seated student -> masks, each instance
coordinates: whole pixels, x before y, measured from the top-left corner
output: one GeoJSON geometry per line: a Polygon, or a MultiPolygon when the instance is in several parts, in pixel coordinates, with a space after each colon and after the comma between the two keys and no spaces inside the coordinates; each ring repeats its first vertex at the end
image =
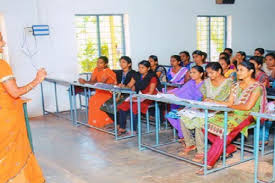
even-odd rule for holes
{"type": "Polygon", "coordinates": [[[202,52],[204,62],[206,62],[207,58],[207,56],[208,56],[206,52],[202,52]]]}
{"type": "MultiPolygon", "coordinates": [[[[206,65],[206,71],[209,78],[205,79],[201,89],[200,89],[203,95],[203,101],[215,100],[216,101],[224,101],[228,98],[232,84],[232,78],[225,78],[223,75],[223,70],[221,66],[218,62],[212,62],[206,65]]],[[[187,115],[181,115],[181,128],[183,133],[186,146],[183,151],[178,154],[181,156],[186,156],[189,152],[197,149],[197,153],[193,161],[201,162],[204,157],[204,135],[202,130],[204,126],[204,118],[198,117],[192,118],[187,115]],[[191,131],[195,130],[195,139],[193,136],[191,131]]]]}
{"type": "Polygon", "coordinates": [[[237,68],[237,64],[238,65],[242,62],[246,60],[246,53],[242,51],[238,51],[234,57],[232,59],[232,63],[234,64],[235,68],[237,68]]]}
{"type": "MultiPolygon", "coordinates": [[[[167,79],[167,72],[165,68],[165,67],[158,65],[158,57],[154,55],[150,55],[152,56],[149,56],[150,67],[152,71],[156,74],[160,81],[161,82],[165,82],[169,81],[167,79]]],[[[155,113],[152,107],[150,111],[149,110],[150,118],[151,119],[153,120],[153,115],[154,117],[155,113]]],[[[162,112],[161,115],[161,121],[164,121],[164,116],[162,112]]],[[[166,107],[162,104],[161,104],[160,109],[161,111],[163,107],[166,107]]]]}
{"type": "MultiPolygon", "coordinates": [[[[275,53],[267,53],[265,57],[266,60],[264,64],[263,65],[263,71],[265,71],[268,76],[270,81],[273,81],[273,88],[267,88],[267,92],[269,96],[270,95],[274,96],[275,94],[275,53]]],[[[264,141],[265,145],[267,145],[269,141],[269,132],[271,127],[273,123],[274,122],[268,121],[266,121],[265,124],[265,132],[264,141]]],[[[263,130],[262,132],[263,125],[261,125],[260,134],[260,144],[262,144],[262,136],[263,130]]]]}
{"type": "MultiPolygon", "coordinates": [[[[181,98],[191,100],[202,100],[202,94],[200,90],[201,87],[203,83],[204,75],[204,71],[202,67],[200,66],[193,66],[191,70],[190,69],[190,74],[191,80],[190,80],[180,88],[176,88],[167,92],[170,94],[173,94],[178,97],[181,98]]],[[[167,116],[168,121],[170,122],[173,127],[177,129],[179,138],[181,139],[184,137],[183,136],[180,125],[180,120],[177,118],[175,118],[169,117],[169,114],[173,114],[177,115],[177,109],[180,107],[176,105],[171,105],[171,110],[172,110],[167,116]]]]}
{"type": "Polygon", "coordinates": [[[254,52],[254,56],[264,56],[265,50],[262,48],[256,48],[254,52]]]}
{"type": "Polygon", "coordinates": [[[133,78],[135,77],[136,72],[133,70],[132,69],[132,61],[130,57],[126,56],[123,56],[119,59],[121,70],[116,71],[117,85],[121,87],[125,87],[132,88],[133,84],[134,86],[134,82],[133,78]]]}
{"type": "MultiPolygon", "coordinates": [[[[224,52],[221,53],[226,53],[228,56],[230,60],[231,60],[233,54],[233,50],[230,48],[226,48],[225,47],[224,52]]],[[[233,61],[231,61],[230,67],[230,69],[234,69],[235,70],[236,69],[234,63],[233,65],[233,61]]]]}
{"type": "Polygon", "coordinates": [[[170,63],[172,67],[168,69],[167,76],[168,82],[176,84],[183,84],[189,80],[189,72],[187,68],[185,67],[180,66],[181,60],[180,56],[176,55],[172,55],[170,59],[170,63]]]}
{"type": "Polygon", "coordinates": [[[229,55],[229,58],[231,58],[233,54],[233,50],[230,48],[225,48],[224,51],[225,52],[229,55]]]}
{"type": "MultiPolygon", "coordinates": [[[[131,88],[134,86],[135,82],[134,80],[136,73],[133,69],[132,71],[132,61],[130,57],[126,56],[122,56],[119,60],[121,70],[115,70],[117,80],[116,85],[123,88],[131,88]]],[[[130,94],[121,94],[119,99],[118,97],[117,100],[117,105],[125,100],[129,95],[130,94]]],[[[114,120],[114,117],[113,110],[110,111],[112,112],[106,111],[105,112],[112,118],[110,119],[114,120]]],[[[119,129],[119,120],[117,120],[118,127],[119,129]]],[[[104,103],[107,105],[109,105],[109,103],[104,103]]],[[[108,109],[114,109],[110,107],[110,108],[108,109]]],[[[113,100],[112,98],[111,101],[113,100]]]]}
{"type": "MultiPolygon", "coordinates": [[[[110,92],[96,89],[96,93],[89,100],[89,108],[88,123],[93,126],[101,128],[105,126],[106,125],[113,123],[113,120],[104,112],[100,110],[100,107],[108,100],[113,96],[110,92]]],[[[87,81],[81,78],[79,79],[79,83],[84,84],[88,83],[89,84],[94,84],[98,82],[101,83],[112,84],[116,84],[116,75],[112,70],[108,68],[108,58],[104,56],[100,56],[102,57],[99,57],[97,62],[97,66],[92,74],[91,80],[87,81]]]]}
{"type": "MultiPolygon", "coordinates": [[[[140,92],[144,94],[148,94],[153,95],[157,94],[159,88],[160,90],[160,83],[155,73],[150,70],[150,65],[149,61],[142,61],[138,64],[139,70],[135,78],[135,84],[132,88],[133,91],[140,92]]],[[[119,135],[126,133],[126,123],[127,117],[130,112],[130,101],[126,101],[119,105],[118,104],[119,116],[119,127],[120,125],[118,132],[119,135]]],[[[138,110],[137,106],[137,102],[133,102],[133,105],[132,110],[134,115],[133,116],[133,130],[137,132],[137,114],[138,110]]],[[[145,100],[141,102],[141,113],[146,114],[148,108],[152,102],[153,101],[147,100],[145,100]]]]}
{"type": "Polygon", "coordinates": [[[181,60],[181,66],[188,68],[189,71],[191,68],[190,55],[188,51],[183,51],[179,53],[181,60]]]}
{"type": "MultiPolygon", "coordinates": [[[[228,113],[228,119],[227,123],[228,129],[227,142],[227,156],[232,153],[236,151],[236,147],[231,143],[241,131],[246,137],[248,133],[248,127],[255,119],[249,114],[252,112],[265,112],[267,100],[266,99],[266,92],[264,86],[260,83],[255,80],[255,68],[253,64],[247,61],[239,63],[238,67],[237,74],[240,81],[233,85],[230,94],[229,99],[225,102],[218,101],[214,100],[210,100],[211,102],[215,102],[219,104],[223,104],[233,109],[233,112],[228,113]]],[[[208,137],[212,145],[208,152],[208,156],[207,161],[208,169],[211,169],[222,154],[223,152],[223,143],[224,113],[218,113],[213,118],[209,118],[208,133],[208,137]]],[[[201,169],[196,173],[203,174],[203,169],[201,169]]]]}
{"type": "Polygon", "coordinates": [[[254,56],[250,58],[249,61],[250,62],[253,64],[254,64],[255,70],[256,68],[255,80],[263,84],[265,87],[269,87],[270,86],[268,77],[265,72],[264,73],[261,69],[263,64],[263,58],[265,57],[259,56],[254,56]]]}
{"type": "Polygon", "coordinates": [[[199,50],[195,50],[192,54],[194,62],[191,64],[191,68],[192,67],[196,65],[203,67],[204,71],[207,64],[205,63],[207,55],[206,53],[199,50]]]}
{"type": "Polygon", "coordinates": [[[266,59],[265,63],[264,63],[262,68],[264,72],[268,75],[270,81],[274,81],[275,77],[275,53],[268,53],[267,55],[266,53],[265,59],[266,59]]]}
{"type": "Polygon", "coordinates": [[[219,60],[219,62],[221,66],[223,69],[224,77],[227,78],[232,78],[234,82],[235,81],[237,80],[236,73],[234,69],[230,69],[230,59],[227,57],[221,57],[219,60]]]}
{"type": "Polygon", "coordinates": [[[155,73],[159,79],[161,83],[162,82],[167,82],[166,69],[162,66],[158,64],[158,57],[154,55],[150,55],[152,56],[149,56],[150,67],[153,72],[155,72],[155,73]]]}
{"type": "Polygon", "coordinates": [[[229,54],[225,52],[221,52],[219,55],[219,59],[223,57],[225,57],[229,59],[230,61],[230,56],[228,55],[229,54]]]}

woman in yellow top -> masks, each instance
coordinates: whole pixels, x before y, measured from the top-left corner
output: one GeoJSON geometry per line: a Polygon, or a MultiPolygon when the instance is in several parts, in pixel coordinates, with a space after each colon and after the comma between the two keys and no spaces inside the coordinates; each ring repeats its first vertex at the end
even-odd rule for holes
{"type": "MultiPolygon", "coordinates": [[[[25,86],[19,88],[17,85],[11,69],[9,65],[4,60],[0,60],[0,183],[41,183],[45,182],[42,172],[31,149],[28,138],[25,123],[23,108],[23,102],[19,97],[29,92],[33,88],[43,81],[47,74],[44,69],[40,69],[37,73],[36,78],[31,82],[25,86]]],[[[5,44],[0,33],[0,53],[2,52],[2,48],[5,44]]]]}

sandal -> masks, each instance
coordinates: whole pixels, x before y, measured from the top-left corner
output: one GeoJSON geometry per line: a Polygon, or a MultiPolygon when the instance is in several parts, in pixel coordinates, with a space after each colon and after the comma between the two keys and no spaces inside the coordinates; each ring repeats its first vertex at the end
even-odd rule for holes
{"type": "Polygon", "coordinates": [[[104,125],[104,129],[109,130],[114,130],[114,128],[113,124],[109,124],[105,126],[104,125]]]}
{"type": "Polygon", "coordinates": [[[184,138],[180,138],[179,140],[178,138],[178,142],[183,145],[181,146],[184,148],[186,148],[186,144],[185,143],[184,138]]]}
{"type": "MultiPolygon", "coordinates": [[[[226,154],[226,159],[230,159],[233,158],[233,153],[229,153],[231,154],[226,154]]],[[[220,156],[220,160],[222,161],[223,160],[223,156],[224,155],[220,156]]]]}
{"type": "Polygon", "coordinates": [[[123,128],[123,130],[120,128],[117,133],[119,133],[116,135],[120,136],[127,133],[127,130],[124,130],[123,128]]]}
{"type": "MultiPolygon", "coordinates": [[[[196,173],[198,175],[204,175],[204,167],[203,167],[199,169],[196,173]]],[[[207,166],[207,170],[210,170],[214,167],[211,166],[207,166]]]]}
{"type": "Polygon", "coordinates": [[[195,145],[191,145],[193,146],[185,147],[183,151],[178,153],[179,156],[184,156],[188,155],[190,151],[192,151],[196,149],[196,146],[195,145]]]}
{"type": "Polygon", "coordinates": [[[184,138],[179,138],[178,141],[180,143],[184,143],[184,138]]]}
{"type": "Polygon", "coordinates": [[[153,116],[149,116],[149,121],[155,121],[155,117],[153,116]]]}
{"type": "MultiPolygon", "coordinates": [[[[234,153],[237,151],[237,147],[235,147],[235,149],[232,153],[228,154],[230,153],[226,153],[226,159],[230,159],[233,158],[234,153]]],[[[220,158],[220,160],[223,160],[223,155],[221,155],[220,158]]]]}
{"type": "MultiPolygon", "coordinates": [[[[269,141],[265,141],[264,144],[264,145],[268,145],[269,141]]],[[[259,145],[262,145],[262,141],[261,142],[260,140],[259,145]]]]}
{"type": "Polygon", "coordinates": [[[183,142],[181,143],[183,148],[186,148],[186,146],[185,142],[183,142]]]}
{"type": "Polygon", "coordinates": [[[197,162],[202,163],[204,159],[204,153],[197,153],[193,159],[191,160],[197,162]]]}

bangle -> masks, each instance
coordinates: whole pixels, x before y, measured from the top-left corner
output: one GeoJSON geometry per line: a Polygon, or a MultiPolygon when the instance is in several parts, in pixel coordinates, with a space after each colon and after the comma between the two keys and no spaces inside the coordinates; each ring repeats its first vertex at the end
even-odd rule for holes
{"type": "Polygon", "coordinates": [[[26,91],[27,93],[30,89],[28,85],[26,87],[26,91]]]}
{"type": "Polygon", "coordinates": [[[41,78],[39,81],[39,83],[43,82],[44,78],[41,78]]]}
{"type": "Polygon", "coordinates": [[[29,90],[33,89],[33,86],[30,84],[29,83],[26,87],[26,92],[31,91],[29,90]]]}
{"type": "Polygon", "coordinates": [[[28,86],[28,91],[32,89],[34,87],[30,84],[26,85],[28,86]]]}

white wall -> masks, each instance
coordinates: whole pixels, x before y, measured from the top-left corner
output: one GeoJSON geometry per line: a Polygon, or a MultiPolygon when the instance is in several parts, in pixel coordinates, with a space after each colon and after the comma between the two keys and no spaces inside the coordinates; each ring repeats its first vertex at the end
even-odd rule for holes
{"type": "MultiPolygon", "coordinates": [[[[7,41],[9,46],[10,62],[20,85],[30,80],[35,76],[35,72],[27,58],[20,50],[20,43],[22,40],[23,27],[30,26],[33,24],[49,24],[51,29],[51,37],[37,38],[39,53],[34,57],[32,62],[37,66],[41,66],[46,67],[50,76],[72,80],[77,77],[76,45],[74,25],[74,14],[108,14],[121,13],[129,15],[129,25],[131,56],[135,63],[146,58],[151,54],[158,55],[162,64],[168,64],[170,55],[175,54],[182,50],[186,50],[190,51],[196,49],[196,15],[232,15],[232,48],[236,51],[243,50],[251,54],[256,47],[263,47],[269,49],[275,49],[275,27],[273,18],[275,14],[273,10],[275,6],[275,0],[236,0],[236,5],[216,5],[214,0],[137,0],[67,0],[37,0],[39,1],[31,0],[22,1],[18,0],[5,1],[1,0],[0,13],[4,14],[7,26],[7,41]]],[[[29,111],[31,116],[40,115],[41,111],[39,87],[26,96],[34,99],[29,105],[29,111]]],[[[52,104],[53,93],[46,93],[48,105],[52,104]]],[[[67,97],[64,89],[62,95],[62,104],[67,104],[67,97]]]]}
{"type": "MultiPolygon", "coordinates": [[[[20,46],[22,42],[22,38],[23,28],[32,24],[33,24],[34,20],[33,1],[25,1],[16,0],[12,1],[1,1],[0,11],[4,16],[5,21],[6,25],[6,29],[7,35],[4,36],[8,45],[9,50],[9,54],[10,64],[12,66],[14,74],[17,78],[18,83],[21,85],[26,82],[31,80],[35,75],[33,68],[29,64],[27,59],[20,50],[20,46]]],[[[31,111],[34,112],[31,114],[39,114],[40,111],[34,109],[40,107],[40,100],[38,100],[39,93],[37,88],[28,95],[35,100],[33,100],[30,106],[31,111]]]]}

